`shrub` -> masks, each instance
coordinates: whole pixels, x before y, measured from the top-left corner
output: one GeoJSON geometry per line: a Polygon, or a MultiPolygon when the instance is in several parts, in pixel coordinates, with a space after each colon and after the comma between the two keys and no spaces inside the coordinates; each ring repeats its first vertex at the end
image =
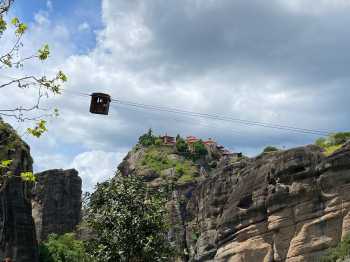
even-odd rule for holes
{"type": "Polygon", "coordinates": [[[163,140],[160,138],[156,138],[154,144],[158,146],[159,146],[163,144],[163,140]]]}
{"type": "Polygon", "coordinates": [[[350,255],[350,235],[347,235],[344,239],[344,240],[340,242],[337,246],[328,250],[327,254],[323,257],[322,257],[320,261],[323,262],[334,262],[341,261],[344,259],[349,257],[350,255]]]}
{"type": "Polygon", "coordinates": [[[208,152],[202,140],[198,140],[200,141],[196,141],[193,145],[193,151],[192,156],[194,160],[200,159],[208,154],[208,152]]]}
{"type": "Polygon", "coordinates": [[[195,179],[194,178],[192,174],[185,174],[183,175],[179,178],[177,182],[180,184],[185,184],[189,182],[191,182],[195,179]]]}
{"type": "Polygon", "coordinates": [[[178,164],[178,166],[177,164],[175,170],[177,174],[181,176],[185,174],[185,170],[184,165],[182,165],[178,164]]]}
{"type": "Polygon", "coordinates": [[[156,138],[153,134],[152,129],[149,129],[147,133],[142,135],[142,136],[139,137],[139,144],[143,145],[144,146],[150,146],[155,144],[156,138]]]}
{"type": "Polygon", "coordinates": [[[75,235],[72,233],[68,233],[60,236],[56,234],[52,234],[48,236],[48,240],[40,244],[39,249],[40,258],[40,262],[92,262],[92,261],[87,254],[83,242],[75,239],[75,235]]]}
{"type": "Polygon", "coordinates": [[[176,148],[179,153],[183,155],[187,155],[188,153],[188,146],[185,140],[179,137],[177,137],[176,142],[176,148]]]}
{"type": "Polygon", "coordinates": [[[267,153],[279,151],[279,149],[275,147],[271,146],[268,146],[264,148],[263,153],[267,153]]]}

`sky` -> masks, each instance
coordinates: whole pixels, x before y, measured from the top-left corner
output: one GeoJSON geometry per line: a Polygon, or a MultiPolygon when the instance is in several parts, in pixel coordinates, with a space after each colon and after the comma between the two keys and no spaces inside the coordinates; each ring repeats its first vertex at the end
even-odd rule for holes
{"type": "MultiPolygon", "coordinates": [[[[44,0],[17,1],[12,7],[8,17],[18,16],[30,26],[23,42],[23,54],[29,54],[46,43],[50,44],[51,54],[47,62],[30,62],[18,70],[0,70],[0,83],[8,81],[9,77],[32,74],[39,75],[52,75],[59,70],[63,70],[69,79],[64,88],[67,92],[44,101],[45,107],[59,107],[60,115],[57,119],[49,119],[47,133],[39,139],[24,135],[24,138],[30,146],[36,172],[54,168],[76,168],[83,180],[83,191],[91,191],[96,183],[111,177],[122,159],[137,141],[138,137],[151,127],[156,134],[193,135],[206,139],[210,137],[232,150],[251,156],[257,155],[268,145],[287,148],[313,143],[317,136],[266,128],[143,110],[112,104],[108,116],[89,114],[89,97],[75,96],[73,92],[91,93],[102,92],[110,94],[113,98],[198,112],[223,115],[235,118],[335,132],[350,130],[348,101],[350,101],[350,51],[350,2],[346,0],[273,0],[269,1],[253,0],[179,0],[175,1],[161,0],[78,0],[74,1],[44,0]]],[[[14,87],[0,90],[0,106],[5,107],[32,103],[35,96],[31,90],[17,90],[13,92],[14,87]]],[[[8,32],[1,40],[0,53],[11,45],[13,38],[8,32]]],[[[18,123],[6,118],[21,133],[30,123],[18,123]]]]}

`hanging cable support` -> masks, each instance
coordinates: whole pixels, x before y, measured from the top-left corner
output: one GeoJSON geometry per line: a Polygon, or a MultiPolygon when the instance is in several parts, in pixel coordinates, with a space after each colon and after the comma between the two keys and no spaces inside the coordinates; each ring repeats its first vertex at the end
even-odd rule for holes
{"type": "MultiPolygon", "coordinates": [[[[190,117],[196,117],[227,122],[249,126],[255,126],[274,129],[287,131],[306,134],[314,135],[319,136],[326,136],[335,131],[327,130],[320,130],[303,128],[287,125],[254,121],[236,118],[230,116],[218,114],[212,114],[206,113],[196,112],[170,107],[160,106],[141,103],[125,100],[120,99],[112,98],[110,103],[116,104],[147,110],[163,112],[167,113],[178,114],[190,117]]],[[[79,92],[69,91],[64,91],[79,96],[92,96],[89,94],[79,92]]]]}

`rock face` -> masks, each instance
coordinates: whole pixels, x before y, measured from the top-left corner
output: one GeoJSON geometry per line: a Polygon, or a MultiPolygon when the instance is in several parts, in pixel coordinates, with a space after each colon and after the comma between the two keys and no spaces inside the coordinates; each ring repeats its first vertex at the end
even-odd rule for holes
{"type": "Polygon", "coordinates": [[[27,172],[32,171],[32,160],[30,156],[29,147],[18,137],[13,129],[8,125],[0,121],[0,160],[5,160],[9,159],[13,160],[10,169],[12,171],[13,177],[6,182],[2,180],[2,185],[0,193],[0,258],[7,256],[11,257],[18,262],[34,262],[38,261],[38,251],[30,200],[30,186],[23,182],[19,177],[21,172],[27,172]]]}
{"type": "Polygon", "coordinates": [[[33,210],[33,215],[36,227],[37,238],[39,242],[45,240],[50,233],[62,234],[73,231],[80,221],[82,189],[82,181],[76,170],[72,169],[68,170],[57,169],[55,170],[50,170],[36,174],[37,178],[37,182],[33,190],[33,198],[32,202],[33,210]]]}
{"type": "Polygon", "coordinates": [[[327,248],[335,246],[350,230],[350,143],[329,157],[324,157],[318,147],[310,146],[264,155],[246,162],[224,167],[219,174],[205,181],[196,188],[187,206],[188,215],[186,223],[187,231],[187,246],[189,247],[192,260],[197,261],[282,261],[290,262],[305,261],[317,261],[327,248]],[[194,227],[198,232],[198,239],[194,240],[190,237],[194,227]]]}
{"type": "MultiPolygon", "coordinates": [[[[233,161],[229,159],[222,159],[217,166],[195,182],[180,186],[175,189],[169,201],[172,226],[169,237],[177,243],[179,250],[185,250],[181,261],[270,262],[274,261],[295,262],[308,262],[317,261],[327,248],[335,246],[346,234],[350,233],[350,142],[328,157],[324,156],[320,148],[315,146],[309,146],[265,154],[252,159],[243,158],[233,161]]],[[[141,156],[129,154],[119,168],[124,174],[136,172],[132,160],[141,156]]],[[[152,185],[152,180],[148,176],[146,181],[152,185]]]]}

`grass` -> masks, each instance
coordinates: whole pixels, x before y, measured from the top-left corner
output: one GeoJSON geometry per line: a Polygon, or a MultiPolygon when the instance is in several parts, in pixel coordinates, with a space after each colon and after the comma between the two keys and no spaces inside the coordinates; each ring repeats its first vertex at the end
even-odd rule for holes
{"type": "Polygon", "coordinates": [[[324,147],[324,151],[325,149],[324,154],[325,156],[329,156],[333,154],[336,150],[340,149],[343,145],[344,144],[339,144],[341,145],[335,145],[324,147]]]}
{"type": "Polygon", "coordinates": [[[187,175],[183,175],[177,180],[178,184],[184,184],[194,181],[194,176],[190,174],[185,174],[187,175]]]}
{"type": "Polygon", "coordinates": [[[171,168],[175,168],[177,182],[183,184],[194,180],[194,175],[197,171],[197,169],[194,165],[192,161],[188,160],[172,159],[169,158],[169,155],[174,153],[172,149],[168,147],[154,146],[150,146],[146,151],[139,165],[140,168],[148,168],[159,174],[164,170],[171,168]]]}

